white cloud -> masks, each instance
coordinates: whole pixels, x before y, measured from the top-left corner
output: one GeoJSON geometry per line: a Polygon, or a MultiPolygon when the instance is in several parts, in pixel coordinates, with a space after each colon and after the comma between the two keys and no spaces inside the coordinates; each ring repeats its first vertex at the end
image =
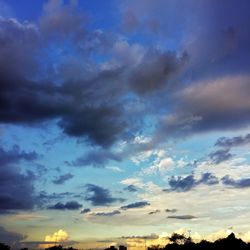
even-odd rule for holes
{"type": "Polygon", "coordinates": [[[69,237],[68,233],[64,230],[61,229],[49,235],[47,235],[45,236],[45,240],[43,241],[48,242],[50,242],[50,244],[49,243],[47,244],[43,244],[38,247],[43,248],[47,248],[52,246],[56,244],[56,243],[60,243],[68,241],[69,237]],[[52,245],[51,243],[52,241],[53,243],[52,245]]]}

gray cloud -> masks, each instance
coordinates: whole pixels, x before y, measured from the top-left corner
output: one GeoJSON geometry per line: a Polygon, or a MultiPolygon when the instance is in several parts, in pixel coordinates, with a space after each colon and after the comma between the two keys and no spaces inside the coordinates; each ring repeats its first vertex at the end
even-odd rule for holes
{"type": "Polygon", "coordinates": [[[171,117],[158,121],[159,126],[157,136],[163,140],[170,135],[204,132],[212,130],[241,128],[249,124],[248,79],[227,79],[229,72],[232,77],[247,75],[249,68],[248,58],[249,50],[249,16],[247,11],[249,4],[246,0],[238,4],[230,0],[225,10],[224,5],[207,0],[203,6],[193,1],[176,3],[176,1],[140,1],[127,1],[121,5],[124,25],[130,29],[144,28],[154,30],[156,38],[162,40],[156,34],[167,34],[171,37],[169,45],[173,43],[172,39],[176,38],[175,44],[180,49],[176,51],[167,51],[151,44],[129,44],[125,39],[121,42],[120,34],[110,34],[102,30],[86,30],[86,20],[83,10],[79,11],[77,4],[48,1],[44,7],[44,13],[37,24],[21,23],[14,19],[0,18],[1,32],[0,75],[2,82],[0,92],[0,121],[4,123],[33,125],[45,121],[56,121],[64,133],[78,139],[86,139],[91,143],[107,147],[121,140],[128,140],[145,128],[144,120],[147,114],[154,114],[155,118],[167,111],[171,117]],[[100,58],[104,55],[110,58],[101,66],[92,58],[100,58]],[[192,42],[183,39],[183,34],[192,34],[192,42]],[[190,83],[183,91],[179,91],[184,81],[190,83]],[[175,98],[165,98],[177,90],[179,90],[175,98]],[[227,83],[210,83],[216,79],[221,79],[227,83]],[[142,106],[135,108],[134,102],[139,102],[142,106]],[[55,61],[51,55],[52,51],[57,54],[55,61]],[[55,50],[50,48],[51,44],[55,44],[55,50]],[[198,23],[203,25],[202,32],[199,27],[198,23]],[[157,98],[153,98],[153,93],[157,93],[157,98]],[[71,45],[65,47],[67,41],[71,45]],[[193,7],[197,11],[190,11],[193,7]],[[203,82],[209,78],[210,82],[203,82]],[[178,12],[178,18],[174,15],[178,12]],[[14,37],[20,37],[19,41],[14,37]],[[236,104],[233,100],[238,100],[236,104]],[[186,49],[187,53],[182,52],[186,49]]]}
{"type": "Polygon", "coordinates": [[[173,81],[175,74],[180,70],[187,60],[187,54],[183,54],[179,59],[176,54],[172,52],[161,53],[160,51],[154,50],[149,50],[144,56],[141,60],[141,63],[133,70],[130,81],[131,88],[137,93],[142,94],[146,94],[161,89],[165,86],[171,86],[171,80],[173,81]]]}
{"type": "Polygon", "coordinates": [[[121,207],[122,210],[125,210],[137,208],[142,208],[146,206],[149,206],[150,204],[149,202],[145,201],[138,201],[140,202],[131,203],[127,205],[121,207]]]}
{"type": "Polygon", "coordinates": [[[222,162],[226,161],[232,158],[233,156],[234,155],[230,153],[229,149],[220,149],[216,151],[209,154],[210,159],[214,162],[212,163],[218,164],[222,162]]]}
{"type": "Polygon", "coordinates": [[[54,38],[65,38],[68,36],[74,36],[75,39],[81,39],[85,33],[84,25],[86,17],[82,13],[84,12],[77,10],[77,4],[71,1],[67,5],[62,3],[58,1],[48,1],[44,6],[44,12],[40,20],[41,29],[45,35],[54,38]]]}
{"type": "Polygon", "coordinates": [[[86,208],[82,210],[81,213],[81,214],[85,214],[91,212],[91,209],[87,208],[86,208]]]}
{"type": "Polygon", "coordinates": [[[250,134],[246,134],[245,136],[238,136],[230,138],[225,137],[221,137],[216,141],[215,146],[223,147],[227,148],[231,148],[235,147],[244,146],[250,143],[250,134]]]}
{"type": "Polygon", "coordinates": [[[129,185],[123,189],[129,192],[137,192],[138,190],[136,186],[132,185],[129,185]]]}
{"type": "Polygon", "coordinates": [[[55,192],[51,194],[46,193],[48,192],[42,191],[41,191],[38,196],[38,199],[43,201],[44,202],[49,202],[51,200],[61,199],[67,197],[72,196],[76,195],[75,194],[71,192],[67,192],[55,193],[55,192]]]}
{"type": "Polygon", "coordinates": [[[179,210],[175,209],[165,209],[165,212],[170,213],[175,213],[179,210]]]}
{"type": "Polygon", "coordinates": [[[162,118],[158,126],[155,137],[155,140],[161,140],[171,137],[181,137],[199,133],[204,133],[210,131],[220,131],[240,129],[246,127],[250,121],[248,114],[250,110],[250,106],[248,100],[248,95],[250,92],[249,83],[250,79],[248,75],[242,76],[237,74],[236,76],[224,77],[194,84],[187,87],[177,93],[175,97],[176,106],[172,113],[167,115],[162,118]],[[239,100],[236,103],[235,100],[239,100]]]}
{"type": "Polygon", "coordinates": [[[219,182],[218,178],[214,175],[210,173],[203,173],[200,179],[197,183],[198,184],[214,185],[219,183],[219,182]]]}
{"type": "Polygon", "coordinates": [[[72,174],[68,173],[63,175],[57,176],[59,177],[55,179],[54,178],[53,183],[58,185],[63,184],[67,181],[73,178],[74,176],[72,174]]]}
{"type": "Polygon", "coordinates": [[[250,187],[250,178],[244,178],[236,180],[232,178],[228,175],[224,176],[221,180],[223,184],[227,186],[231,186],[235,188],[246,188],[250,187]]]}
{"type": "Polygon", "coordinates": [[[155,214],[160,213],[160,210],[157,209],[157,210],[152,211],[147,214],[151,215],[155,214]]]}
{"type": "Polygon", "coordinates": [[[109,190],[105,188],[92,184],[88,184],[84,187],[86,187],[86,192],[85,199],[86,201],[90,201],[93,206],[98,206],[109,205],[115,202],[123,202],[124,200],[123,198],[119,198],[113,197],[109,190]]]}
{"type": "Polygon", "coordinates": [[[22,151],[18,145],[14,145],[9,151],[5,150],[4,148],[0,147],[0,164],[3,165],[19,163],[21,160],[28,161],[28,162],[36,160],[38,158],[38,154],[34,151],[32,152],[28,152],[22,151]]]}
{"type": "Polygon", "coordinates": [[[81,208],[82,206],[82,205],[75,201],[68,201],[70,202],[63,203],[59,202],[53,205],[47,207],[47,209],[56,210],[77,210],[81,208]]]}
{"type": "Polygon", "coordinates": [[[129,239],[141,239],[148,240],[153,239],[151,240],[156,239],[157,239],[160,237],[156,234],[152,234],[148,235],[142,235],[138,236],[140,235],[127,236],[123,236],[120,238],[129,239]]]}
{"type": "Polygon", "coordinates": [[[1,242],[6,244],[10,246],[12,248],[17,249],[23,246],[21,242],[27,238],[28,237],[19,233],[7,231],[4,227],[0,227],[0,236],[1,242]]]}
{"type": "Polygon", "coordinates": [[[73,161],[69,163],[69,165],[83,167],[88,166],[101,167],[105,167],[105,164],[109,162],[109,161],[113,161],[120,162],[122,159],[119,155],[111,152],[107,150],[94,150],[96,151],[91,151],[82,157],[80,157],[73,161]]]}
{"type": "Polygon", "coordinates": [[[92,215],[99,216],[107,216],[108,217],[120,214],[122,213],[118,210],[115,210],[111,212],[101,212],[95,213],[92,215]]]}
{"type": "Polygon", "coordinates": [[[170,189],[166,189],[162,191],[170,191],[185,192],[190,190],[201,184],[208,185],[215,185],[219,183],[219,181],[217,177],[212,174],[207,172],[208,173],[203,173],[200,178],[201,179],[196,179],[195,180],[194,175],[189,175],[185,177],[182,177],[180,176],[176,178],[177,177],[171,177],[169,181],[169,183],[170,189]]]}
{"type": "MultiPolygon", "coordinates": [[[[2,81],[0,99],[1,106],[0,111],[0,121],[4,123],[25,124],[32,125],[39,122],[57,119],[59,119],[59,125],[66,134],[74,137],[87,138],[93,143],[105,146],[108,146],[115,142],[124,131],[126,127],[126,122],[123,118],[122,105],[115,100],[113,85],[110,84],[111,88],[106,89],[100,86],[105,82],[112,82],[120,75],[112,74],[112,71],[99,71],[92,69],[96,72],[92,76],[92,80],[81,77],[81,81],[77,83],[68,77],[60,80],[63,82],[60,86],[53,83],[57,76],[49,76],[45,83],[41,78],[39,74],[47,75],[47,72],[41,72],[40,65],[36,60],[38,54],[46,55],[48,53],[40,53],[49,46],[49,41],[43,40],[44,32],[39,26],[28,24],[23,24],[14,19],[0,19],[0,20],[1,31],[0,38],[1,47],[0,60],[1,69],[0,76],[2,81]],[[31,80],[35,75],[39,76],[36,81],[31,80]],[[20,37],[18,42],[12,37],[20,37]],[[32,77],[29,75],[32,70],[32,77]],[[110,98],[110,102],[105,101],[110,98]]],[[[57,25],[68,25],[69,31],[73,26],[68,21],[67,13],[71,11],[71,7],[64,7],[60,11],[60,19],[66,16],[64,21],[58,20],[57,25]]],[[[43,58],[48,64],[48,70],[53,72],[54,62],[50,62],[49,58],[43,58]]],[[[60,57],[57,63],[58,69],[63,63],[60,57]]],[[[63,41],[57,41],[59,47],[63,47],[63,41]]],[[[71,19],[77,18],[70,14],[71,19]]],[[[80,61],[76,63],[82,67],[80,61]]],[[[65,52],[62,48],[61,55],[65,52]]],[[[78,75],[73,72],[72,75],[78,75]]],[[[73,47],[78,45],[72,44],[73,47]]],[[[63,73],[59,74],[63,77],[63,73]]]]}
{"type": "Polygon", "coordinates": [[[197,217],[190,215],[177,215],[173,216],[168,216],[167,218],[171,219],[186,220],[190,220],[196,218],[197,218],[197,217]]]}
{"type": "MultiPolygon", "coordinates": [[[[3,80],[5,75],[13,76],[18,75],[26,75],[30,76],[32,75],[31,71],[35,70],[37,68],[37,64],[33,56],[37,51],[40,46],[39,43],[39,33],[35,25],[28,23],[23,24],[12,18],[4,18],[0,17],[0,25],[1,29],[0,38],[0,48],[1,46],[0,55],[0,63],[1,67],[0,72],[1,79],[3,80]],[[17,41],[16,37],[20,37],[17,41]],[[5,59],[8,58],[8,60],[5,59]]],[[[4,80],[3,84],[4,86],[4,80]]]]}
{"type": "Polygon", "coordinates": [[[123,14],[123,22],[134,31],[142,35],[149,32],[153,32],[153,36],[160,41],[164,36],[164,41],[168,41],[168,37],[178,43],[185,33],[182,45],[191,54],[190,59],[187,76],[191,78],[191,80],[203,77],[212,77],[237,71],[245,72],[249,70],[249,66],[247,63],[247,56],[250,52],[248,45],[249,43],[249,32],[248,28],[250,20],[247,10],[250,6],[249,2],[245,0],[238,3],[233,0],[217,2],[216,0],[206,0],[201,4],[194,0],[188,1],[182,0],[177,2],[173,0],[166,1],[160,0],[156,2],[152,0],[144,1],[142,0],[136,1],[129,0],[121,4],[121,11],[123,14]],[[199,27],[202,23],[202,29],[199,27]]]}
{"type": "Polygon", "coordinates": [[[188,175],[188,176],[181,178],[183,177],[178,177],[177,179],[173,177],[169,180],[169,184],[171,188],[171,190],[180,191],[188,191],[193,188],[197,185],[193,175],[188,175]]]}
{"type": "Polygon", "coordinates": [[[31,162],[37,158],[37,153],[34,152],[28,153],[24,151],[21,151],[19,147],[15,145],[12,149],[8,151],[2,148],[0,150],[0,209],[0,213],[5,213],[9,211],[24,210],[32,209],[36,203],[34,186],[34,182],[36,178],[33,172],[29,171],[25,172],[15,165],[22,160],[26,162],[31,162]]]}

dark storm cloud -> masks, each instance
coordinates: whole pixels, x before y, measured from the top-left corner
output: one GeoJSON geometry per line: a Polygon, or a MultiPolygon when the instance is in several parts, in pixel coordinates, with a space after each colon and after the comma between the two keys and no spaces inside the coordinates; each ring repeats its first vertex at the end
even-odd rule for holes
{"type": "Polygon", "coordinates": [[[72,174],[68,173],[67,174],[61,175],[57,178],[53,180],[53,183],[58,185],[63,184],[67,181],[73,178],[74,176],[72,174]]]}
{"type": "Polygon", "coordinates": [[[34,188],[33,184],[35,179],[34,175],[30,171],[26,174],[21,173],[19,169],[12,166],[8,166],[9,169],[5,168],[4,170],[1,166],[0,173],[0,212],[8,210],[25,210],[32,209],[36,203],[35,198],[34,192],[34,188]]]}
{"type": "MultiPolygon", "coordinates": [[[[25,124],[31,125],[38,122],[59,119],[59,125],[66,134],[71,136],[87,138],[92,142],[104,146],[110,145],[116,141],[124,131],[126,127],[126,123],[122,116],[122,107],[111,96],[117,91],[112,87],[103,88],[103,83],[108,81],[110,86],[115,86],[110,83],[115,80],[119,75],[114,75],[112,80],[111,70],[107,72],[98,70],[94,67],[92,77],[86,72],[79,83],[72,81],[67,81],[71,78],[61,79],[62,83],[61,85],[54,83],[57,76],[48,76],[46,81],[41,80],[41,73],[47,76],[48,72],[42,72],[42,70],[47,67],[49,72],[53,71],[53,65],[57,64],[58,70],[63,63],[60,57],[56,63],[45,57],[48,54],[42,52],[49,47],[49,41],[43,39],[45,35],[43,28],[27,23],[23,24],[14,19],[6,19],[0,18],[0,42],[1,46],[0,55],[0,66],[1,88],[0,101],[1,105],[0,112],[0,121],[4,123],[25,124]],[[39,64],[37,61],[38,55],[41,56],[39,64]],[[36,78],[37,80],[30,80],[36,78]],[[46,67],[44,65],[46,61],[46,67]]],[[[71,13],[73,6],[54,6],[59,4],[51,1],[46,8],[55,8],[58,18],[53,23],[56,27],[50,24],[50,28],[55,28],[61,33],[75,32],[75,23],[79,22],[78,16],[71,13]]],[[[55,18],[55,16],[49,16],[50,12],[48,9],[49,14],[45,14],[42,19],[42,24],[46,18],[55,18]]],[[[60,40],[57,45],[62,47],[61,55],[64,53],[63,47],[64,40],[60,40]]],[[[79,48],[79,44],[73,43],[71,48],[73,52],[75,47],[79,48]]],[[[76,64],[81,68],[81,64],[84,60],[81,58],[76,64]]],[[[96,39],[96,37],[90,36],[85,39],[96,39]]],[[[77,75],[76,72],[71,72],[72,76],[77,75]]],[[[65,76],[62,72],[60,75],[65,76]]],[[[95,34],[100,37],[100,34],[95,34]]]]}
{"type": "Polygon", "coordinates": [[[120,52],[121,56],[116,58],[117,62],[113,68],[102,69],[89,57],[89,52],[94,53],[98,57],[100,51],[110,52],[112,58],[115,44],[119,43],[119,39],[115,38],[107,39],[113,36],[101,31],[88,31],[84,30],[85,18],[73,3],[63,4],[59,2],[49,1],[44,7],[44,13],[38,24],[21,23],[14,19],[0,19],[1,30],[0,35],[0,42],[2,42],[0,57],[0,76],[2,81],[0,99],[1,106],[0,111],[0,121],[5,123],[33,125],[45,121],[58,121],[59,126],[65,134],[81,139],[86,139],[93,143],[105,147],[110,146],[121,139],[132,138],[135,132],[142,128],[137,124],[143,122],[135,111],[128,110],[126,98],[134,90],[138,95],[157,91],[165,86],[171,85],[169,81],[178,73],[185,61],[185,56],[179,56],[174,52],[165,52],[150,47],[140,52],[143,60],[139,60],[137,65],[131,64],[131,59],[138,57],[136,48],[141,46],[127,45],[125,52],[120,52]],[[56,44],[55,50],[50,48],[52,42],[56,44]],[[84,53],[75,54],[76,50],[84,53]],[[89,47],[85,44],[95,44],[89,47]],[[68,43],[65,50],[66,39],[68,43]],[[41,75],[45,76],[43,81],[41,75]]]}
{"type": "Polygon", "coordinates": [[[69,4],[62,4],[57,1],[48,1],[44,6],[44,11],[43,15],[40,20],[41,30],[42,28],[43,33],[49,36],[56,37],[54,36],[64,37],[73,35],[75,39],[82,37],[85,33],[84,27],[85,25],[85,18],[81,11],[77,10],[77,3],[73,1],[70,1],[69,4]]]}
{"type": "Polygon", "coordinates": [[[105,216],[109,217],[120,214],[122,213],[118,210],[115,210],[111,212],[103,212],[93,213],[93,215],[98,216],[105,216]]]}
{"type": "Polygon", "coordinates": [[[219,150],[218,150],[209,154],[209,156],[213,163],[218,164],[222,162],[226,161],[232,158],[233,156],[234,155],[230,153],[229,149],[221,149],[219,150]]]}
{"type": "Polygon", "coordinates": [[[210,131],[234,130],[246,127],[250,122],[249,114],[250,110],[250,106],[248,101],[248,97],[250,92],[249,81],[250,83],[250,77],[246,76],[231,76],[217,79],[192,85],[182,90],[176,94],[176,109],[174,114],[170,114],[166,116],[160,121],[156,135],[156,137],[162,140],[168,136],[185,136],[197,133],[202,133],[210,131]]]}
{"type": "Polygon", "coordinates": [[[172,219],[185,220],[189,220],[197,218],[197,217],[190,215],[177,215],[175,216],[169,216],[166,218],[172,219]]]}
{"type": "Polygon", "coordinates": [[[47,209],[56,210],[77,210],[81,208],[82,206],[82,205],[75,201],[68,201],[70,202],[63,203],[59,202],[53,205],[47,207],[47,209]]]}
{"type": "Polygon", "coordinates": [[[108,146],[114,143],[118,138],[116,137],[123,132],[126,127],[125,121],[120,120],[120,115],[119,108],[104,106],[98,107],[87,107],[77,112],[72,111],[72,112],[64,117],[59,124],[65,133],[71,136],[80,137],[85,135],[91,139],[95,143],[104,146],[108,146]]]}
{"type": "Polygon", "coordinates": [[[82,210],[81,213],[81,214],[85,214],[91,212],[91,209],[87,208],[86,208],[82,210]]]}
{"type": "Polygon", "coordinates": [[[30,152],[26,152],[20,149],[21,148],[17,145],[15,145],[9,150],[5,150],[4,148],[0,147],[0,165],[5,165],[19,163],[21,160],[30,162],[35,160],[38,158],[38,154],[34,151],[30,152]]]}
{"type": "Polygon", "coordinates": [[[0,235],[1,243],[4,243],[8,245],[12,248],[15,249],[19,249],[22,245],[22,243],[20,243],[28,237],[19,233],[7,231],[5,228],[0,226],[0,235]]]}
{"type": "Polygon", "coordinates": [[[244,178],[236,180],[232,178],[228,175],[224,176],[221,180],[223,184],[227,186],[231,186],[235,188],[246,188],[250,187],[250,178],[244,178]]]}
{"type": "MultiPolygon", "coordinates": [[[[2,83],[1,89],[2,91],[2,87],[6,87],[4,81],[3,77],[6,75],[12,76],[15,78],[16,75],[32,75],[31,71],[36,69],[37,64],[34,59],[33,55],[39,47],[39,33],[35,25],[27,23],[23,24],[14,19],[10,18],[5,19],[0,17],[0,66],[0,74],[2,83]]],[[[9,88],[14,87],[10,85],[9,88]]]]}
{"type": "Polygon", "coordinates": [[[150,204],[149,202],[145,201],[138,201],[140,202],[131,203],[127,205],[121,207],[122,210],[125,210],[137,208],[142,208],[146,206],[149,206],[150,204]]]}
{"type": "Polygon", "coordinates": [[[20,149],[16,144],[13,148],[8,151],[2,148],[0,150],[0,213],[5,213],[14,210],[23,210],[32,209],[36,203],[34,188],[34,182],[36,178],[33,172],[29,171],[23,172],[17,165],[20,161],[33,162],[38,156],[36,152],[26,152],[20,149]]]}
{"type": "Polygon", "coordinates": [[[231,148],[235,147],[244,146],[250,144],[250,134],[246,134],[245,136],[238,136],[230,138],[224,137],[219,138],[215,144],[215,146],[223,147],[227,148],[231,148]]]}
{"type": "Polygon", "coordinates": [[[208,185],[215,185],[219,183],[219,181],[217,177],[210,173],[203,173],[199,179],[195,179],[194,175],[189,175],[185,177],[182,177],[180,176],[176,178],[177,177],[171,177],[171,179],[169,181],[170,190],[168,189],[162,190],[165,191],[170,191],[185,192],[190,190],[201,184],[208,185]]]}
{"type": "MultiPolygon", "coordinates": [[[[126,1],[122,6],[124,25],[129,29],[148,28],[155,32],[156,40],[163,35],[170,38],[163,44],[172,44],[181,49],[176,51],[166,51],[157,45],[128,43],[125,38],[121,43],[120,34],[110,34],[101,30],[90,31],[86,28],[86,19],[81,8],[72,2],[66,4],[60,1],[48,1],[44,7],[44,13],[37,24],[21,23],[14,19],[0,19],[0,77],[2,83],[0,87],[0,122],[24,125],[32,125],[47,121],[58,121],[58,125],[66,135],[106,147],[114,145],[118,141],[131,139],[145,128],[144,120],[148,114],[161,115],[165,113],[170,114],[157,122],[156,142],[163,141],[170,136],[196,133],[222,129],[233,129],[245,127],[250,123],[249,113],[250,107],[247,101],[249,96],[249,65],[248,61],[249,49],[249,2],[244,0],[240,3],[230,0],[219,4],[213,0],[200,4],[195,1],[150,1],[126,1]],[[187,82],[190,86],[181,91],[182,82],[187,82]],[[104,57],[109,59],[103,64],[98,61],[104,57]],[[135,106],[131,99],[141,104],[135,106]],[[151,98],[157,92],[157,98],[151,98]],[[212,83],[217,78],[218,82],[212,83]],[[174,97],[168,98],[174,93],[174,97]]],[[[114,158],[107,154],[107,161],[114,158]]]]}
{"type": "Polygon", "coordinates": [[[186,81],[190,80],[190,85],[176,95],[174,110],[170,111],[159,123],[157,138],[163,140],[171,136],[175,137],[210,131],[234,130],[246,127],[250,122],[249,115],[250,108],[248,100],[249,92],[249,71],[250,69],[248,61],[250,50],[248,45],[250,41],[250,33],[248,27],[250,23],[250,19],[247,10],[250,6],[249,1],[243,1],[239,3],[233,0],[227,1],[221,1],[218,5],[217,1],[205,1],[201,4],[194,1],[149,1],[139,4],[129,0],[122,10],[131,9],[137,19],[145,17],[152,18],[160,22],[160,33],[173,33],[173,37],[178,37],[183,31],[189,39],[192,37],[192,42],[188,41],[184,38],[183,48],[190,54],[185,70],[186,81]],[[169,15],[164,14],[165,18],[158,14],[165,10],[170,11],[169,15]],[[197,9],[196,14],[192,14],[194,9],[197,9]],[[177,19],[175,10],[179,13],[177,19]],[[202,24],[202,29],[200,29],[200,24],[202,24]],[[176,28],[179,24],[180,28],[176,28]]]}
{"type": "Polygon", "coordinates": [[[171,80],[173,80],[173,76],[180,70],[187,60],[188,57],[187,54],[183,54],[179,59],[176,54],[172,52],[167,52],[163,53],[159,51],[155,50],[149,50],[144,56],[141,60],[141,62],[133,71],[130,80],[130,84],[132,89],[137,93],[142,94],[146,94],[158,90],[162,89],[166,85],[170,87],[171,85],[171,80]]]}
{"type": "MultiPolygon", "coordinates": [[[[64,93],[63,87],[58,87],[46,84],[41,85],[29,82],[25,82],[21,79],[20,81],[16,79],[20,85],[15,87],[11,79],[7,79],[6,82],[3,78],[3,83],[1,86],[2,91],[0,95],[0,101],[2,104],[0,110],[0,120],[5,123],[30,124],[47,120],[59,118],[59,125],[65,134],[75,137],[82,138],[80,137],[87,138],[92,142],[104,146],[108,146],[116,141],[126,128],[126,124],[121,116],[122,113],[119,106],[114,107],[109,105],[103,104],[103,106],[84,104],[84,99],[82,99],[83,103],[80,105],[75,94],[70,92],[64,93]]],[[[79,92],[82,86],[77,86],[79,92]]]]}
{"type": "Polygon", "coordinates": [[[164,37],[165,42],[170,36],[177,44],[182,40],[182,45],[191,55],[188,69],[189,73],[188,76],[192,79],[204,77],[212,77],[223,74],[249,70],[247,59],[250,52],[248,44],[250,39],[248,26],[250,22],[248,11],[250,5],[249,1],[244,0],[239,3],[233,0],[216,2],[216,0],[206,0],[201,3],[194,0],[186,1],[185,0],[177,1],[172,0],[166,1],[162,0],[156,1],[151,0],[145,1],[142,0],[136,1],[129,0],[124,3],[120,4],[124,20],[130,20],[133,28],[142,35],[149,31],[154,32],[153,36],[160,40],[164,37]],[[153,23],[156,28],[152,29],[149,25],[153,23]]]}
{"type": "Polygon", "coordinates": [[[137,192],[138,190],[136,186],[132,185],[129,185],[123,189],[130,192],[137,192]]]}
{"type": "Polygon", "coordinates": [[[86,192],[85,199],[86,201],[90,201],[93,206],[100,206],[109,205],[115,202],[123,202],[124,200],[123,198],[119,198],[113,197],[109,190],[105,188],[92,184],[88,184],[84,187],[86,187],[86,192]]]}
{"type": "Polygon", "coordinates": [[[98,167],[105,167],[105,164],[109,162],[110,161],[115,161],[119,162],[123,159],[117,154],[115,154],[107,150],[94,150],[96,151],[91,151],[82,157],[78,158],[69,164],[69,165],[83,167],[93,165],[91,166],[98,167]]]}

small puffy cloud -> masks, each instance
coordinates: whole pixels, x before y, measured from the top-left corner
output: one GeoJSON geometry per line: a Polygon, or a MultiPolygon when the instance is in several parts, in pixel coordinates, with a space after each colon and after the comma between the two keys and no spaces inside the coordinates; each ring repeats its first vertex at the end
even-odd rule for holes
{"type": "Polygon", "coordinates": [[[175,164],[174,160],[170,157],[166,157],[162,159],[161,159],[153,165],[143,170],[143,173],[148,174],[152,174],[158,172],[163,173],[167,171],[175,165],[175,164]]]}
{"type": "Polygon", "coordinates": [[[127,205],[121,207],[122,210],[125,210],[137,208],[142,208],[146,206],[149,206],[150,204],[149,202],[145,201],[138,201],[140,202],[131,203],[127,205]]]}
{"type": "Polygon", "coordinates": [[[128,178],[123,180],[122,179],[121,184],[126,185],[132,185],[138,188],[143,188],[144,186],[144,185],[141,179],[139,178],[128,178]]]}

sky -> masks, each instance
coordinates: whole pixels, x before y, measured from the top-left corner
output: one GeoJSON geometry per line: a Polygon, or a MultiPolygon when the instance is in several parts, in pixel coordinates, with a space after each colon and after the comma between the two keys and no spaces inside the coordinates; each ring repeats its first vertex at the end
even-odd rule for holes
{"type": "Polygon", "coordinates": [[[203,239],[214,240],[234,232],[245,241],[250,241],[250,199],[250,62],[250,2],[246,0],[156,0],[68,0],[8,0],[0,1],[0,241],[10,245],[13,249],[21,247],[42,248],[57,243],[86,249],[102,248],[112,245],[125,244],[130,249],[141,249],[146,245],[168,243],[167,237],[174,232],[189,234],[197,241],[203,239]]]}

